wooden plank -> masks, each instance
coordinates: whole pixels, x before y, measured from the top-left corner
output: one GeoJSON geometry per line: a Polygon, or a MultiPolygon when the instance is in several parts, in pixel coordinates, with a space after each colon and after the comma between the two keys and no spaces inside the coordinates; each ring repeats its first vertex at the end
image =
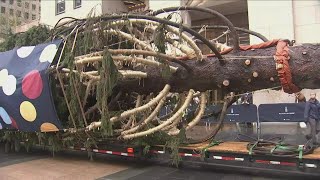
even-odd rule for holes
{"type": "Polygon", "coordinates": [[[211,152],[221,152],[236,153],[248,154],[247,145],[249,143],[245,142],[224,142],[217,146],[215,146],[208,148],[208,151],[211,152]]]}
{"type": "MultiPolygon", "coordinates": [[[[207,149],[209,152],[230,153],[234,153],[247,154],[250,152],[247,150],[247,146],[248,142],[224,142],[219,145],[215,146],[213,146],[207,149]]],[[[207,147],[208,145],[208,143],[198,143],[200,144],[195,144],[184,146],[183,146],[179,149],[194,150],[201,150],[207,147]]],[[[317,148],[313,153],[313,154],[304,155],[303,158],[308,159],[319,159],[320,161],[320,148],[317,148]]]]}
{"type": "Polygon", "coordinates": [[[319,159],[320,161],[320,149],[318,146],[317,150],[316,148],[312,154],[304,155],[303,158],[308,159],[319,159]]]}
{"type": "Polygon", "coordinates": [[[195,150],[201,150],[208,146],[208,143],[206,142],[202,143],[196,144],[192,144],[180,147],[180,149],[195,150]]]}

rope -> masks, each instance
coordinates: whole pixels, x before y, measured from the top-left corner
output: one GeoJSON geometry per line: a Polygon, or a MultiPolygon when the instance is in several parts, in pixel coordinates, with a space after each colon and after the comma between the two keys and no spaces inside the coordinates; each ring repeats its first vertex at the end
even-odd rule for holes
{"type": "Polygon", "coordinates": [[[302,159],[303,155],[304,154],[308,154],[312,153],[315,148],[313,145],[311,148],[303,148],[307,146],[305,145],[293,145],[284,143],[281,141],[276,142],[268,140],[259,140],[257,141],[248,143],[247,146],[248,152],[249,150],[249,155],[255,154],[262,155],[268,155],[280,157],[296,157],[298,156],[300,160],[302,159]]]}
{"type": "Polygon", "coordinates": [[[222,141],[220,141],[212,140],[206,147],[202,149],[202,151],[207,152],[208,148],[219,145],[224,142],[222,141]]]}

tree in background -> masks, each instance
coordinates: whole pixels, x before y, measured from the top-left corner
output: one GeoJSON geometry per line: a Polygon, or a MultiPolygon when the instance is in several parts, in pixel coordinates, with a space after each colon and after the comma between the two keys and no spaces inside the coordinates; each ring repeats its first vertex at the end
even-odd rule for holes
{"type": "Polygon", "coordinates": [[[48,27],[41,25],[39,26],[35,26],[31,28],[27,31],[23,33],[13,34],[12,31],[9,30],[7,34],[5,35],[4,40],[1,44],[0,42],[0,52],[7,51],[12,49],[16,47],[23,46],[31,46],[39,44],[44,42],[48,39],[50,35],[50,31],[48,27]]]}

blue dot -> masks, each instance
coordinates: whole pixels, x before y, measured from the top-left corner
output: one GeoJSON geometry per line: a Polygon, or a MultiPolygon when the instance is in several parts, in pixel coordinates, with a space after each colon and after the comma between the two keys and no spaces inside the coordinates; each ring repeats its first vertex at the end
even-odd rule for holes
{"type": "Polygon", "coordinates": [[[13,123],[12,122],[10,117],[7,112],[6,112],[4,108],[0,107],[0,116],[4,122],[4,123],[9,124],[13,123]]]}

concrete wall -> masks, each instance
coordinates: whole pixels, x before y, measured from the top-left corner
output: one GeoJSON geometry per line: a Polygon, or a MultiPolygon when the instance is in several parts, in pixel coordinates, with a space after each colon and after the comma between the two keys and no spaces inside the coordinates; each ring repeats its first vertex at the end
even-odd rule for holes
{"type": "Polygon", "coordinates": [[[121,13],[125,13],[129,11],[128,10],[127,8],[122,1],[118,0],[102,0],[103,4],[102,2],[102,10],[103,14],[121,13]]]}
{"type": "Polygon", "coordinates": [[[74,9],[73,1],[71,0],[67,0],[65,1],[66,5],[66,9],[64,13],[57,15],[56,14],[56,4],[54,0],[44,0],[46,1],[41,1],[41,7],[42,7],[40,23],[49,25],[50,26],[54,26],[58,20],[64,17],[86,18],[87,17],[89,12],[94,8],[95,15],[98,16],[102,14],[123,13],[127,12],[128,11],[126,6],[124,5],[122,1],[118,0],[83,0],[80,8],[74,9]]]}
{"type": "MultiPolygon", "coordinates": [[[[236,27],[240,27],[248,29],[249,24],[248,21],[248,16],[247,12],[244,12],[240,13],[225,15],[236,27]]],[[[192,21],[192,26],[196,26],[211,25],[219,25],[223,24],[220,19],[214,18],[207,18],[209,19],[204,19],[200,20],[192,21]]],[[[212,39],[217,37],[222,34],[225,30],[207,30],[207,33],[202,33],[202,35],[206,37],[208,39],[212,39]]],[[[205,53],[203,54],[211,53],[209,48],[205,45],[204,44],[201,44],[199,45],[200,49],[205,53]]],[[[219,39],[219,42],[224,43],[226,38],[225,37],[221,37],[223,38],[219,39]]],[[[248,37],[246,34],[246,39],[248,39],[248,37]]],[[[238,35],[241,36],[241,34],[238,35]]]]}
{"type": "Polygon", "coordinates": [[[297,43],[320,43],[320,34],[319,36],[320,28],[320,1],[318,0],[312,0],[314,1],[306,0],[296,0],[294,1],[293,2],[293,10],[295,30],[295,39],[297,43]]]}
{"type": "Polygon", "coordinates": [[[92,9],[92,8],[96,6],[96,11],[97,15],[101,15],[102,11],[101,9],[102,1],[100,0],[93,0],[87,1],[89,0],[84,0],[82,1],[82,5],[80,8],[74,9],[73,1],[71,0],[66,0],[65,3],[66,3],[65,12],[61,14],[57,15],[56,14],[56,2],[53,0],[42,0],[41,3],[41,15],[40,22],[41,24],[45,24],[53,27],[56,23],[57,21],[63,17],[67,17],[67,16],[71,17],[80,18],[85,18],[92,9]]]}
{"type": "MultiPolygon", "coordinates": [[[[250,30],[256,31],[264,35],[269,39],[286,38],[290,39],[294,39],[294,32],[293,15],[292,0],[285,0],[281,1],[275,0],[258,0],[260,1],[252,0],[247,0],[248,5],[249,25],[250,30]]],[[[250,35],[250,43],[253,44],[262,42],[257,38],[250,35]]]]}
{"type": "MultiPolygon", "coordinates": [[[[264,35],[269,39],[278,38],[284,38],[295,39],[297,43],[320,43],[320,0],[297,0],[275,1],[258,1],[248,0],[249,28],[264,35]]],[[[294,102],[296,96],[287,94],[282,91],[276,91],[271,90],[267,91],[261,91],[254,94],[254,104],[269,103],[294,102]]],[[[317,92],[320,98],[320,90],[314,90],[304,89],[302,92],[308,100],[310,92],[317,92]]],[[[251,37],[251,44],[261,42],[261,41],[256,38],[251,37]]]]}
{"type": "MultiPolygon", "coordinates": [[[[260,91],[254,92],[253,97],[253,103],[257,105],[263,104],[280,103],[294,103],[295,101],[295,95],[293,94],[289,94],[282,92],[284,91],[268,90],[262,90],[260,91]]],[[[320,100],[320,89],[310,90],[312,89],[304,89],[300,92],[302,92],[306,98],[306,100],[309,100],[310,96],[310,93],[313,92],[317,94],[317,99],[320,100]]]]}
{"type": "MultiPolygon", "coordinates": [[[[168,7],[174,7],[182,5],[185,2],[181,0],[162,0],[164,1],[158,0],[149,0],[149,8],[154,11],[157,10],[168,7]]],[[[174,15],[172,19],[172,21],[179,22],[181,21],[181,16],[179,15],[174,15]]],[[[164,13],[157,16],[158,17],[166,17],[171,13],[164,13]]]]}

